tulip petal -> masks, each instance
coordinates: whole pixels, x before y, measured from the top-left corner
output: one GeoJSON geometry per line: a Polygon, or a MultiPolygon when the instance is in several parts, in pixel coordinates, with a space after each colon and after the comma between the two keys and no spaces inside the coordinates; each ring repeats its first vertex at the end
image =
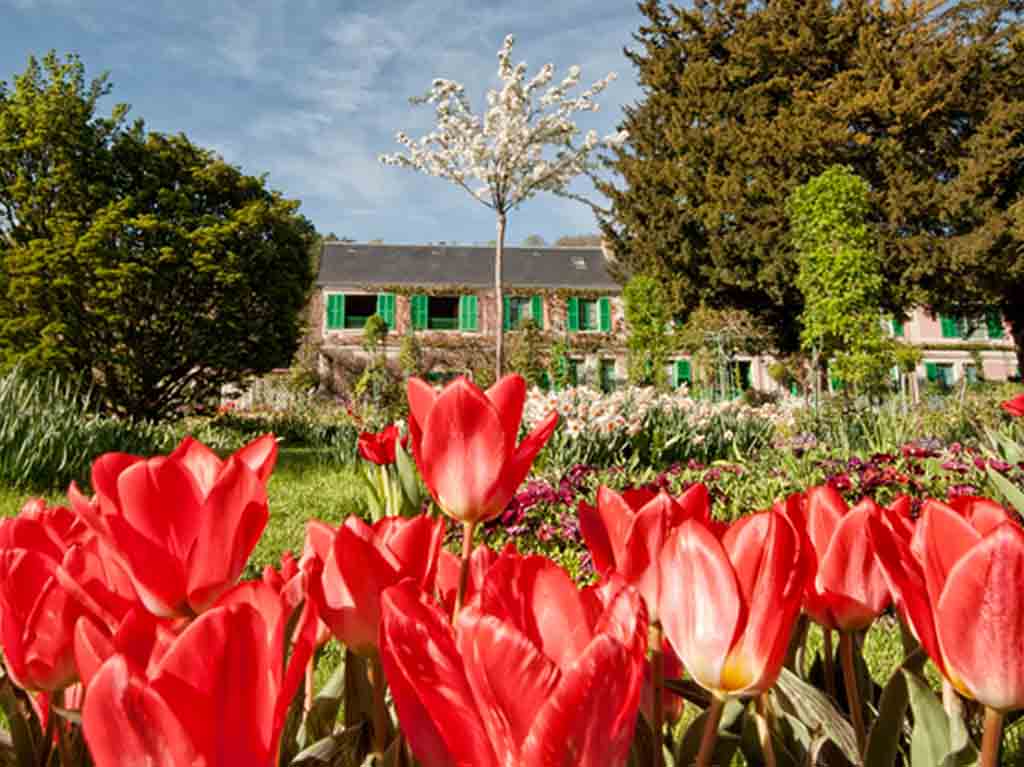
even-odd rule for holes
{"type": "Polygon", "coordinates": [[[191,743],[189,732],[177,718],[171,704],[150,688],[145,680],[131,673],[124,658],[115,656],[106,662],[94,677],[87,693],[82,715],[85,738],[96,767],[191,767],[201,762],[191,743]]]}
{"type": "Polygon", "coordinates": [[[735,571],[743,606],[742,623],[734,640],[723,681],[724,689],[730,692],[746,694],[763,690],[774,684],[799,610],[803,587],[798,535],[791,524],[784,516],[776,512],[766,512],[748,516],[731,525],[721,542],[735,571]]]}
{"type": "Polygon", "coordinates": [[[515,443],[509,442],[498,413],[480,390],[462,377],[447,386],[437,399],[422,427],[420,466],[425,482],[432,491],[439,505],[445,513],[461,521],[482,520],[489,513],[501,511],[487,506],[491,494],[507,469],[506,461],[515,443]]]}
{"type": "Polygon", "coordinates": [[[381,659],[404,733],[418,762],[425,767],[500,767],[478,712],[478,707],[463,670],[463,662],[457,651],[453,631],[445,616],[437,608],[422,601],[422,593],[410,580],[398,586],[387,589],[382,596],[381,659]]]}
{"type": "Polygon", "coordinates": [[[194,611],[198,613],[206,609],[239,578],[269,519],[269,512],[264,485],[248,466],[233,456],[228,460],[202,506],[200,523],[196,532],[195,543],[188,556],[188,600],[194,611]]]}
{"type": "Polygon", "coordinates": [[[924,571],[910,548],[909,541],[888,527],[878,518],[869,518],[867,530],[876,554],[876,560],[885,577],[893,602],[901,617],[929,656],[943,673],[945,666],[936,631],[931,601],[928,597],[924,571]]]}
{"type": "Polygon", "coordinates": [[[625,538],[623,558],[619,563],[618,572],[643,595],[652,622],[657,622],[662,579],[659,557],[674,519],[680,516],[681,509],[667,493],[661,492],[634,515],[625,538]]]}
{"type": "Polygon", "coordinates": [[[702,483],[696,483],[691,486],[678,497],[677,502],[680,513],[672,519],[672,526],[678,526],[685,519],[697,519],[707,524],[712,522],[710,496],[707,487],[702,483]]]}
{"type": "Polygon", "coordinates": [[[721,544],[708,529],[699,522],[687,520],[671,534],[661,554],[661,565],[664,575],[659,613],[665,635],[691,675],[702,686],[710,690],[721,690],[722,673],[742,612],[742,603],[736,576],[721,544]]]}
{"type": "Polygon", "coordinates": [[[233,457],[243,462],[253,471],[261,482],[266,483],[273,471],[278,454],[278,447],[277,440],[274,434],[268,433],[251,441],[234,453],[233,457]]]}
{"type": "Polygon", "coordinates": [[[204,497],[210,492],[224,463],[209,447],[187,435],[170,455],[169,459],[180,463],[196,480],[204,497]]]}
{"type": "Polygon", "coordinates": [[[838,595],[842,598],[834,602],[833,615],[838,630],[855,631],[867,628],[889,603],[889,592],[884,575],[876,564],[875,552],[867,532],[867,521],[872,515],[881,513],[874,503],[867,499],[854,507],[840,521],[825,552],[819,552],[819,561],[815,584],[816,589],[838,595]]]}
{"type": "Polygon", "coordinates": [[[985,536],[999,525],[1011,519],[1005,508],[990,499],[972,496],[961,496],[951,500],[949,504],[953,509],[964,516],[980,535],[985,536]]]}
{"type": "Polygon", "coordinates": [[[950,571],[935,613],[940,643],[947,662],[947,672],[955,683],[984,705],[1003,712],[1024,707],[1024,607],[1020,599],[1020,584],[1024,583],[1024,531],[1015,523],[1007,521],[985,537],[957,562],[950,571]]]}
{"type": "Polygon", "coordinates": [[[143,462],[147,459],[124,453],[111,452],[103,454],[94,461],[91,467],[91,485],[95,493],[100,496],[104,496],[115,504],[120,504],[118,485],[118,479],[121,473],[134,464],[143,462]]]}
{"type": "Polygon", "coordinates": [[[643,660],[611,637],[599,635],[565,673],[554,693],[536,715],[536,719],[524,744],[521,764],[533,767],[618,767],[626,763],[637,715],[642,677],[643,660]]]}
{"type": "Polygon", "coordinates": [[[492,403],[501,418],[509,444],[516,444],[518,437],[526,395],[526,382],[522,377],[516,374],[510,374],[504,376],[487,390],[485,394],[492,403]]]}
{"type": "Polygon", "coordinates": [[[261,615],[247,603],[213,609],[203,614],[186,628],[162,658],[154,671],[151,686],[172,706],[196,748],[211,764],[271,765],[275,745],[273,741],[273,725],[281,672],[281,658],[272,657],[267,640],[268,629],[261,615]]]}
{"type": "Polygon", "coordinates": [[[202,499],[197,481],[178,463],[165,458],[155,458],[129,465],[117,478],[117,486],[120,517],[140,535],[157,544],[184,563],[188,556],[202,523],[201,505],[202,499]]]}
{"type": "Polygon", "coordinates": [[[559,668],[525,636],[509,623],[490,615],[485,615],[475,608],[465,608],[458,616],[456,642],[463,659],[466,677],[477,703],[479,713],[492,745],[505,763],[519,764],[521,747],[539,711],[555,689],[560,677],[559,668]]]}
{"type": "Polygon", "coordinates": [[[819,562],[826,551],[836,528],[847,511],[848,507],[842,497],[836,489],[829,485],[811,487],[806,493],[807,503],[806,510],[807,532],[819,562]]]}
{"type": "Polygon", "coordinates": [[[374,525],[373,532],[375,545],[395,558],[396,568],[401,570],[402,577],[412,577],[421,588],[428,592],[432,592],[437,569],[438,556],[443,542],[445,527],[442,517],[433,518],[426,515],[419,515],[410,519],[398,517],[386,518],[381,520],[374,525]]]}
{"type": "Polygon", "coordinates": [[[552,410],[519,445],[504,466],[487,496],[486,507],[493,510],[487,518],[491,518],[499,513],[513,496],[528,474],[537,455],[550,438],[558,422],[558,413],[552,410]]]}
{"type": "Polygon", "coordinates": [[[525,557],[502,555],[489,570],[479,599],[480,611],[512,624],[552,661],[560,667],[569,665],[590,642],[592,635],[583,600],[576,585],[565,571],[551,560],[539,555],[525,557]]]}
{"type": "Polygon", "coordinates": [[[624,543],[634,512],[621,495],[601,484],[597,492],[597,506],[593,507],[583,501],[579,505],[579,525],[581,534],[590,552],[595,568],[599,573],[607,574],[615,570],[621,563],[624,557],[624,543]]]}
{"type": "Polygon", "coordinates": [[[944,588],[949,572],[956,563],[982,536],[959,514],[944,504],[933,501],[927,501],[918,520],[911,548],[923,566],[927,591],[932,605],[937,605],[944,588]]]}
{"type": "Polygon", "coordinates": [[[437,394],[431,385],[417,377],[410,377],[407,382],[407,395],[410,412],[410,418],[417,423],[421,431],[425,425],[430,411],[436,402],[437,394]]]}

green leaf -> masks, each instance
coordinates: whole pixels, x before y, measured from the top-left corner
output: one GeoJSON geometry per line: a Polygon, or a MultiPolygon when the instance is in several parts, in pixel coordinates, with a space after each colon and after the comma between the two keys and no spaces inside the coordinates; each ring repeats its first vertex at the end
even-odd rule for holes
{"type": "Polygon", "coordinates": [[[773,691],[778,701],[778,710],[797,718],[813,733],[820,733],[826,736],[836,744],[847,759],[854,764],[860,763],[855,734],[850,724],[821,691],[803,681],[789,669],[783,668],[773,691]]]}
{"type": "Polygon", "coordinates": [[[290,767],[361,767],[366,757],[366,753],[369,746],[369,729],[365,722],[348,728],[338,733],[319,740],[298,754],[290,763],[290,767]]]}
{"type": "Polygon", "coordinates": [[[977,763],[977,752],[970,740],[965,724],[961,718],[948,716],[941,702],[921,676],[907,671],[902,671],[908,689],[911,709],[914,717],[914,726],[911,739],[911,767],[964,767],[977,763]]]}
{"type": "MultiPolygon", "coordinates": [[[[740,744],[740,735],[732,731],[737,725],[742,729],[741,719],[745,710],[745,701],[729,699],[724,706],[718,729],[718,735],[712,762],[716,765],[729,765],[740,744]]],[[[707,710],[705,710],[692,723],[677,743],[673,761],[679,767],[692,765],[697,757],[707,718],[707,710]]]]}
{"type": "Polygon", "coordinates": [[[0,706],[3,710],[10,728],[10,743],[17,757],[17,764],[22,765],[36,764],[39,760],[37,753],[43,740],[42,730],[34,709],[25,698],[25,693],[15,687],[0,665],[0,706]]]}
{"type": "Polygon", "coordinates": [[[1004,497],[1010,505],[1016,508],[1019,513],[1024,514],[1024,493],[1006,478],[990,466],[985,469],[991,482],[1004,497]]]}
{"type": "Polygon", "coordinates": [[[404,496],[411,508],[415,510],[414,513],[418,513],[422,500],[417,470],[414,462],[402,446],[400,441],[396,441],[396,461],[395,465],[404,496]]]}
{"type": "Polygon", "coordinates": [[[344,700],[346,667],[343,661],[338,666],[318,693],[316,694],[299,735],[299,742],[305,746],[330,736],[333,732],[337,723],[339,711],[344,700]]]}

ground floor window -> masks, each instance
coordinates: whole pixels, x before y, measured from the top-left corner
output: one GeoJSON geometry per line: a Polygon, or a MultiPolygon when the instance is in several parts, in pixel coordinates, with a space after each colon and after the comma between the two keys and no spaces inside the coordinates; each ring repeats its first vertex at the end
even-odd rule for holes
{"type": "Polygon", "coordinates": [[[331,330],[362,329],[370,317],[376,314],[383,318],[390,328],[394,328],[394,318],[395,296],[389,293],[331,293],[327,295],[326,318],[326,329],[331,330]]]}
{"type": "Polygon", "coordinates": [[[413,328],[419,330],[453,330],[474,331],[478,330],[478,301],[476,295],[444,296],[413,295],[410,300],[410,314],[413,328]]]}
{"type": "Polygon", "coordinates": [[[937,384],[944,388],[952,387],[955,382],[954,368],[952,363],[925,362],[926,376],[927,382],[937,384]]]}
{"type": "Polygon", "coordinates": [[[600,387],[603,392],[609,392],[614,391],[617,387],[616,364],[614,359],[601,359],[599,372],[600,374],[600,387]]]}

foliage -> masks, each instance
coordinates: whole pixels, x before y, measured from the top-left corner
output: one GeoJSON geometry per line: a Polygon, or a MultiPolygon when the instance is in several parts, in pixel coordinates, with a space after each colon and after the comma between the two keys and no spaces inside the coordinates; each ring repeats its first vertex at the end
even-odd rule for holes
{"type": "Polygon", "coordinates": [[[732,398],[739,383],[733,379],[738,371],[733,363],[738,355],[756,355],[766,352],[772,343],[771,331],[763,321],[750,312],[740,309],[718,309],[702,306],[692,312],[683,326],[675,332],[682,348],[690,352],[698,363],[698,372],[718,398],[732,398]]]}
{"type": "Polygon", "coordinates": [[[73,480],[88,487],[90,465],[96,457],[106,452],[155,453],[172,446],[173,433],[166,427],[97,414],[89,388],[55,374],[36,374],[17,368],[0,378],[0,484],[27,490],[64,489],[73,480]]]}
{"type": "Polygon", "coordinates": [[[667,275],[673,304],[682,319],[701,303],[745,308],[767,321],[784,352],[797,349],[802,298],[798,290],[785,203],[792,190],[835,163],[846,165],[871,184],[870,221],[886,223],[877,233],[882,252],[886,310],[899,311],[912,302],[980,305],[997,298],[1008,317],[1020,310],[1020,204],[1022,78],[1019,4],[1004,0],[963,3],[867,3],[860,0],[792,2],[709,1],[693,4],[639,3],[644,19],[627,54],[636,68],[642,97],[624,110],[628,142],[616,151],[610,167],[624,179],[599,185],[612,201],[612,213],[603,225],[624,273],[647,272],[667,275]]]}
{"type": "Polygon", "coordinates": [[[423,352],[416,334],[409,325],[407,331],[403,336],[400,346],[398,360],[400,369],[405,377],[422,376],[424,372],[423,352]]]}
{"type": "Polygon", "coordinates": [[[531,318],[524,318],[518,325],[517,332],[510,342],[509,370],[522,376],[530,387],[540,387],[544,385],[544,379],[547,368],[547,344],[544,336],[538,324],[531,318]]]}
{"type": "Polygon", "coordinates": [[[572,376],[570,361],[571,346],[566,338],[560,336],[551,345],[549,355],[549,367],[548,371],[552,386],[556,390],[562,390],[572,387],[575,383],[572,376]]]}
{"type": "Polygon", "coordinates": [[[487,91],[487,110],[483,117],[474,114],[462,85],[452,80],[435,79],[428,93],[412,100],[412,104],[434,104],[436,128],[417,141],[400,131],[395,136],[406,152],[380,156],[383,163],[412,169],[446,179],[468,192],[473,198],[495,212],[497,224],[495,309],[496,377],[503,373],[503,315],[502,256],[508,214],[526,200],[544,191],[580,200],[568,188],[573,178],[592,169],[591,155],[600,148],[619,145],[625,137],[619,133],[602,139],[593,131],[588,132],[581,143],[575,144],[578,129],[572,115],[599,109],[595,99],[616,76],[612,73],[574,97],[568,94],[579,85],[580,68],[573,65],[563,80],[553,85],[554,67],[548,63],[527,81],[525,62],[512,66],[511,57],[514,36],[508,35],[498,53],[498,75],[503,87],[487,91]]]}
{"type": "Polygon", "coordinates": [[[591,234],[569,235],[563,235],[556,239],[554,245],[557,247],[600,247],[602,243],[602,237],[600,233],[595,233],[591,234]]]}
{"type": "Polygon", "coordinates": [[[41,63],[33,59],[12,88],[0,84],[0,261],[0,366],[21,365],[89,376],[96,401],[113,413],[148,419],[171,418],[182,404],[215,396],[223,384],[289,364],[301,333],[300,313],[312,279],[309,251],[313,238],[313,226],[297,213],[298,204],[266,189],[264,179],[246,175],[181,135],[146,134],[140,121],[126,128],[124,106],[117,106],[109,119],[96,116],[97,101],[110,90],[102,77],[85,85],[83,64],[73,56],[62,62],[51,52],[41,63]]]}
{"type": "Polygon", "coordinates": [[[839,378],[855,392],[884,390],[888,385],[890,372],[895,362],[894,346],[883,333],[881,324],[883,292],[882,258],[867,220],[869,212],[869,189],[867,183],[846,167],[832,166],[794,191],[788,201],[793,243],[798,259],[797,285],[803,296],[801,343],[805,350],[827,361],[830,375],[839,378]]]}
{"type": "Polygon", "coordinates": [[[651,385],[664,387],[667,383],[665,371],[669,344],[668,329],[672,318],[662,281],[647,275],[633,275],[623,289],[626,321],[629,333],[627,342],[628,354],[628,377],[631,384],[638,385],[651,385]]]}

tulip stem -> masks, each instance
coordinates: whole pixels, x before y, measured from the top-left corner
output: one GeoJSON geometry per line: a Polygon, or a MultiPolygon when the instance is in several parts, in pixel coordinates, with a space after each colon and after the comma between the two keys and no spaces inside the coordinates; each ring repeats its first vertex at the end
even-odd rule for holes
{"type": "Polygon", "coordinates": [[[712,695],[711,702],[706,712],[707,718],[704,728],[696,763],[696,767],[712,767],[712,760],[717,740],[718,729],[724,706],[725,700],[716,695],[712,695]]]}
{"type": "Polygon", "coordinates": [[[653,767],[663,767],[663,725],[664,721],[663,700],[664,674],[664,661],[662,649],[662,627],[659,620],[651,623],[650,640],[652,647],[651,657],[652,671],[652,729],[654,734],[653,767]]]}
{"type": "Polygon", "coordinates": [[[834,654],[832,636],[832,630],[828,628],[823,628],[823,635],[824,642],[823,651],[823,657],[824,673],[826,685],[826,691],[828,695],[832,700],[836,700],[837,696],[835,680],[834,654]]]}
{"type": "Polygon", "coordinates": [[[777,764],[772,740],[767,699],[767,691],[757,696],[755,704],[757,713],[756,720],[762,754],[764,758],[765,767],[776,767],[777,764]]]}
{"type": "Polygon", "coordinates": [[[457,595],[452,618],[453,624],[463,605],[468,579],[476,522],[465,521],[463,525],[462,557],[457,595]]]}
{"type": "Polygon", "coordinates": [[[866,743],[866,733],[862,707],[854,664],[854,637],[852,632],[841,631],[839,635],[839,641],[844,684],[854,730],[856,735],[859,754],[864,755],[866,743]]]}
{"type": "Polygon", "coordinates": [[[1003,713],[986,706],[985,712],[983,740],[982,744],[981,767],[999,767],[999,754],[1002,736],[1003,713]]]}
{"type": "Polygon", "coordinates": [[[382,757],[387,749],[388,743],[388,714],[386,702],[386,692],[387,684],[384,674],[379,654],[374,654],[369,665],[369,673],[373,690],[373,753],[382,757]]]}

